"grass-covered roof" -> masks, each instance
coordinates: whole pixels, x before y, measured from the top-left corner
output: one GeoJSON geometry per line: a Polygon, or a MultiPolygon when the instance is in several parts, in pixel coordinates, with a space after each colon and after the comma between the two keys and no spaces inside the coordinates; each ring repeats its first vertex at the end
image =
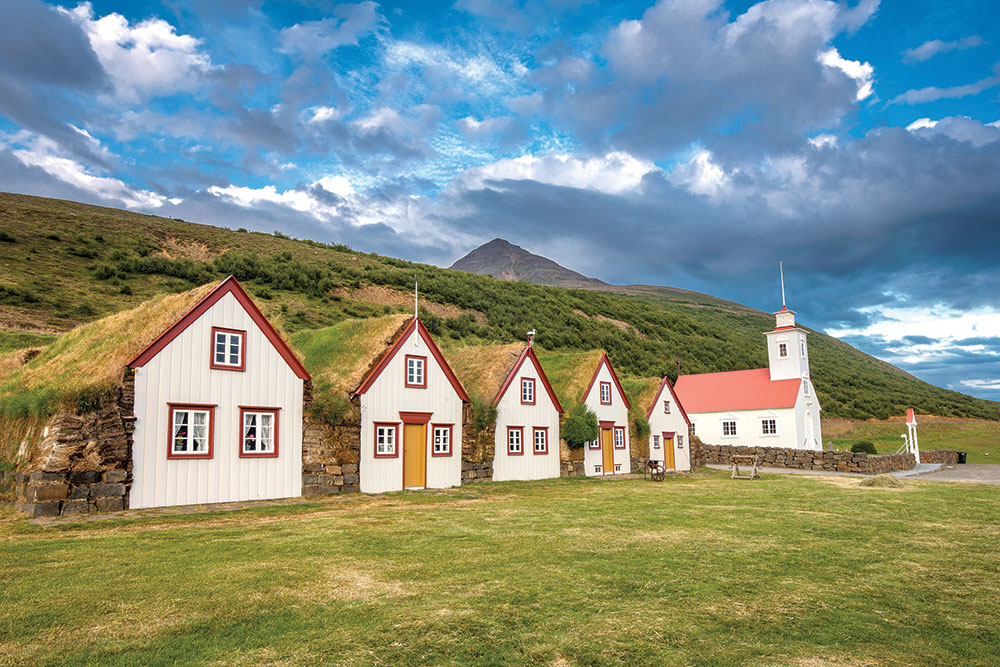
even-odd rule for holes
{"type": "Polygon", "coordinates": [[[474,346],[445,350],[444,356],[469,394],[489,401],[493,400],[512,369],[524,347],[520,342],[503,345],[474,346]]]}

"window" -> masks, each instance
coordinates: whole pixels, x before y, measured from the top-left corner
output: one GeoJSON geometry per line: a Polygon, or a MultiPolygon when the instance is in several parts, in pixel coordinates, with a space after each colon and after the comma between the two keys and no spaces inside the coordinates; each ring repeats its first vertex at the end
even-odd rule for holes
{"type": "Polygon", "coordinates": [[[242,433],[240,448],[240,456],[245,458],[250,457],[278,457],[278,409],[240,406],[242,433]]]}
{"type": "Polygon", "coordinates": [[[665,414],[669,414],[670,412],[670,402],[664,399],[663,404],[663,410],[665,414]]]}
{"type": "Polygon", "coordinates": [[[683,449],[683,443],[684,439],[683,436],[678,435],[675,439],[677,449],[683,449]]]}
{"type": "Polygon", "coordinates": [[[548,454],[547,428],[533,428],[533,441],[534,449],[533,447],[534,454],[544,455],[548,454]]]}
{"type": "Polygon", "coordinates": [[[601,448],[601,443],[600,439],[596,439],[598,440],[594,440],[589,443],[589,449],[594,450],[600,450],[601,448]]]}
{"type": "Polygon", "coordinates": [[[530,378],[521,378],[521,404],[535,405],[535,380],[530,378]]]}
{"type": "Polygon", "coordinates": [[[426,357],[409,355],[406,355],[405,359],[406,367],[406,371],[405,386],[412,388],[426,388],[426,357]]]}
{"type": "Polygon", "coordinates": [[[723,427],[723,436],[729,437],[733,437],[737,435],[736,421],[723,421],[722,425],[723,427]]]}
{"type": "Polygon", "coordinates": [[[761,419],[762,435],[776,435],[777,431],[776,426],[776,419],[761,419]]]}
{"type": "Polygon", "coordinates": [[[397,423],[375,423],[375,444],[374,454],[375,458],[393,458],[397,456],[398,450],[397,446],[399,427],[397,423]]]}
{"type": "Polygon", "coordinates": [[[450,456],[452,453],[452,437],[453,425],[448,424],[446,425],[432,425],[433,431],[432,456],[450,456]]]}
{"type": "Polygon", "coordinates": [[[800,339],[800,353],[803,358],[806,356],[806,350],[805,341],[804,339],[800,339]]]}
{"type": "Polygon", "coordinates": [[[786,343],[779,343],[778,345],[779,357],[784,358],[788,356],[787,345],[786,343]]]}
{"type": "Polygon", "coordinates": [[[246,331],[212,327],[212,354],[210,367],[214,369],[244,371],[245,367],[245,347],[246,331]]]}
{"type": "Polygon", "coordinates": [[[625,449],[625,431],[624,427],[615,427],[614,432],[614,449],[625,449]]]}
{"type": "Polygon", "coordinates": [[[214,405],[189,405],[169,404],[169,420],[170,426],[168,452],[168,458],[177,459],[192,458],[212,458],[214,439],[214,405]]]}
{"type": "Polygon", "coordinates": [[[810,395],[810,384],[808,380],[803,380],[803,385],[804,393],[805,397],[810,395]]]}
{"type": "Polygon", "coordinates": [[[654,435],[653,437],[652,435],[653,445],[653,449],[660,449],[660,436],[658,436],[654,435]]]}
{"type": "Polygon", "coordinates": [[[600,401],[602,405],[609,405],[612,403],[611,394],[611,386],[610,382],[600,382],[600,401]]]}
{"type": "Polygon", "coordinates": [[[523,427],[508,427],[508,455],[523,455],[523,427]]]}
{"type": "Polygon", "coordinates": [[[692,422],[690,426],[691,435],[696,435],[696,423],[692,422]]]}

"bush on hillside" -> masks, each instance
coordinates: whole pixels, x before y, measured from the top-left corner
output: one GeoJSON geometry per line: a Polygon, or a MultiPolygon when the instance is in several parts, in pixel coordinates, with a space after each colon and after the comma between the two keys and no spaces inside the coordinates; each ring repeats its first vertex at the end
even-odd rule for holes
{"type": "Polygon", "coordinates": [[[852,445],[850,451],[856,453],[866,453],[872,455],[877,454],[877,451],[873,443],[869,441],[861,440],[852,445]]]}
{"type": "Polygon", "coordinates": [[[0,231],[0,242],[11,243],[16,243],[16,239],[12,236],[5,232],[0,231]]]}
{"type": "Polygon", "coordinates": [[[571,448],[582,448],[586,443],[596,440],[599,436],[599,426],[596,414],[585,405],[579,404],[571,408],[561,428],[561,433],[563,438],[571,448]]]}

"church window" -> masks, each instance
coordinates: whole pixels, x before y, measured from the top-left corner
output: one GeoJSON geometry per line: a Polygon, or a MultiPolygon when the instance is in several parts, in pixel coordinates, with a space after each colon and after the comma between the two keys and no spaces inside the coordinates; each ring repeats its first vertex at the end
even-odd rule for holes
{"type": "Polygon", "coordinates": [[[788,356],[787,343],[779,343],[778,345],[779,357],[784,358],[788,356]]]}
{"type": "Polygon", "coordinates": [[[732,420],[730,421],[723,421],[722,425],[723,427],[723,436],[728,437],[734,437],[737,435],[736,420],[732,420]]]}

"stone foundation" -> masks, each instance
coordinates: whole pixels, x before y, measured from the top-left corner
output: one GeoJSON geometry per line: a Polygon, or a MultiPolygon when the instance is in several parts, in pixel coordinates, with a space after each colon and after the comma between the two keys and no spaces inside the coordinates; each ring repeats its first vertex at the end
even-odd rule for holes
{"type": "Polygon", "coordinates": [[[333,427],[306,418],[303,435],[303,457],[302,496],[326,495],[359,491],[360,425],[344,425],[333,427]]]}
{"type": "Polygon", "coordinates": [[[567,461],[565,460],[560,462],[560,475],[564,477],[573,476],[585,476],[585,468],[583,460],[575,460],[567,461]]]}
{"type": "Polygon", "coordinates": [[[730,465],[732,455],[758,455],[760,467],[803,469],[868,474],[878,474],[911,469],[916,465],[912,454],[872,455],[842,451],[821,451],[732,445],[703,445],[706,464],[730,465]]]}
{"type": "Polygon", "coordinates": [[[945,450],[929,450],[920,452],[920,458],[922,463],[937,463],[951,465],[956,465],[958,458],[958,452],[954,450],[945,450]]]}
{"type": "Polygon", "coordinates": [[[493,477],[493,460],[479,462],[467,461],[463,460],[462,464],[461,481],[462,485],[468,484],[473,482],[492,481],[493,477]]]}

